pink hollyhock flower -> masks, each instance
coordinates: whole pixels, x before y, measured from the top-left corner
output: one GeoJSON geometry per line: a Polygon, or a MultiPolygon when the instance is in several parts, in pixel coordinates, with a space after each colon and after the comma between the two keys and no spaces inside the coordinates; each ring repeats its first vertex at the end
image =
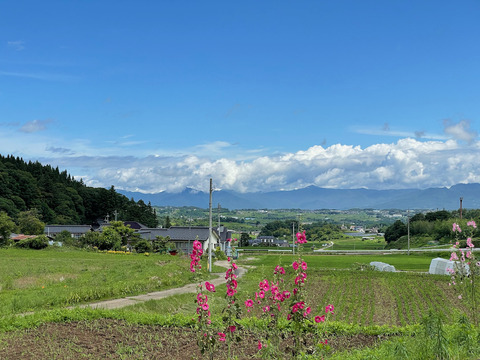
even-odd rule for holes
{"type": "Polygon", "coordinates": [[[301,265],[301,267],[304,271],[307,270],[307,264],[304,260],[301,265]]]}
{"type": "Polygon", "coordinates": [[[297,239],[297,243],[302,244],[306,243],[307,242],[305,234],[305,231],[303,231],[303,233],[298,232],[296,235],[297,239]]]}
{"type": "Polygon", "coordinates": [[[456,253],[454,252],[452,252],[450,259],[450,261],[458,261],[459,259],[456,253]]]}
{"type": "Polygon", "coordinates": [[[209,307],[208,303],[206,303],[202,305],[202,309],[205,311],[206,311],[210,308],[209,307]]]}
{"type": "Polygon", "coordinates": [[[298,270],[299,266],[299,265],[295,260],[292,264],[292,266],[294,270],[298,270]]]}
{"type": "Polygon", "coordinates": [[[466,243],[468,247],[473,248],[474,248],[474,246],[472,242],[472,239],[471,238],[467,238],[467,239],[466,243]]]}
{"type": "Polygon", "coordinates": [[[274,274],[280,273],[281,274],[285,274],[285,272],[284,268],[278,265],[275,267],[274,274]]]}
{"type": "Polygon", "coordinates": [[[291,320],[292,319],[292,315],[290,314],[287,315],[287,320],[291,320]]]}
{"type": "Polygon", "coordinates": [[[262,289],[258,294],[259,297],[263,299],[265,297],[265,293],[262,289]]]}
{"type": "Polygon", "coordinates": [[[259,287],[261,290],[268,291],[270,290],[270,286],[267,279],[264,280],[259,283],[259,287]]]}
{"type": "Polygon", "coordinates": [[[472,226],[473,228],[477,228],[475,221],[472,220],[472,221],[467,222],[467,226],[472,226]]]}
{"type": "Polygon", "coordinates": [[[230,326],[229,327],[229,331],[232,333],[236,331],[236,326],[232,325],[230,326]]]}
{"type": "Polygon", "coordinates": [[[216,291],[215,288],[214,284],[212,284],[207,281],[206,280],[205,285],[206,290],[211,291],[209,292],[214,292],[216,291]]]}
{"type": "Polygon", "coordinates": [[[203,305],[202,304],[207,302],[208,301],[208,297],[205,295],[201,293],[200,293],[198,294],[197,295],[197,301],[199,305],[203,305]]]}
{"type": "Polygon", "coordinates": [[[228,287],[227,290],[226,294],[228,295],[226,296],[231,296],[235,295],[236,291],[236,290],[230,287],[228,287]]]}
{"type": "Polygon", "coordinates": [[[324,322],[325,320],[325,315],[320,316],[316,315],[314,319],[316,323],[324,322]]]}
{"type": "Polygon", "coordinates": [[[285,298],[286,299],[290,298],[291,295],[289,291],[285,291],[284,290],[283,295],[285,298]]]}
{"type": "Polygon", "coordinates": [[[218,333],[219,337],[219,341],[220,341],[224,342],[226,339],[226,335],[223,333],[220,332],[218,333]]]}
{"type": "Polygon", "coordinates": [[[246,308],[253,307],[253,300],[249,299],[248,298],[245,302],[245,306],[248,307],[246,308]]]}
{"type": "Polygon", "coordinates": [[[462,231],[459,225],[455,223],[453,223],[452,228],[452,230],[453,232],[458,231],[460,234],[462,231]]]}
{"type": "Polygon", "coordinates": [[[258,346],[257,344],[258,350],[260,350],[262,349],[262,344],[259,340],[258,342],[258,346]]]}
{"type": "Polygon", "coordinates": [[[334,310],[334,306],[330,304],[331,305],[327,305],[325,309],[326,314],[327,313],[331,312],[333,315],[334,310]]]}

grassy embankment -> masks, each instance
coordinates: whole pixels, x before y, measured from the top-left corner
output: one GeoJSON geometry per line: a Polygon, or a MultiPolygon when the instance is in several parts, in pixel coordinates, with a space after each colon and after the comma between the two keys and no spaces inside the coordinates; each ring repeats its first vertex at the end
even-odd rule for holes
{"type": "MultiPolygon", "coordinates": [[[[143,254],[119,254],[48,248],[40,251],[15,249],[0,249],[0,313],[4,315],[57,308],[108,299],[118,298],[183,286],[193,281],[193,275],[188,271],[189,261],[186,257],[151,254],[147,257],[143,254]]],[[[222,271],[224,268],[216,268],[215,271],[222,271]]]]}

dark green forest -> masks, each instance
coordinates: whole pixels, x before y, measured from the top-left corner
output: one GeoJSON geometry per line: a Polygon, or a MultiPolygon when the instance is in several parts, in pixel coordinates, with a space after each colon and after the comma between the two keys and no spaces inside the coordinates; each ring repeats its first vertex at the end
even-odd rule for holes
{"type": "Polygon", "coordinates": [[[137,221],[149,227],[156,227],[158,223],[156,214],[150,203],[146,205],[141,199],[137,202],[116,192],[112,185],[109,189],[88,187],[81,181],[74,180],[66,170],[62,171],[49,165],[43,165],[38,162],[25,162],[22,158],[11,156],[0,156],[0,211],[6,212],[11,218],[16,219],[19,213],[27,210],[36,209],[43,222],[49,224],[93,224],[99,219],[104,219],[107,215],[112,219],[123,220],[137,221]]]}

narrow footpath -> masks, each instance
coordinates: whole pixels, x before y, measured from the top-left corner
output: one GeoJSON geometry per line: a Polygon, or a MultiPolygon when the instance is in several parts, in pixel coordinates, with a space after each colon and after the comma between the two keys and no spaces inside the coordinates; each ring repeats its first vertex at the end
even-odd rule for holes
{"type": "MultiPolygon", "coordinates": [[[[157,300],[174,295],[188,293],[196,293],[196,288],[199,283],[191,283],[179,288],[174,288],[146,294],[134,296],[129,296],[124,298],[108,300],[76,306],[82,308],[105,309],[115,309],[137,304],[143,302],[151,300],[157,300]]],[[[218,277],[208,281],[216,286],[225,283],[225,273],[215,273],[218,277]]],[[[243,276],[248,270],[239,266],[235,273],[239,277],[243,276]]],[[[226,260],[222,261],[216,261],[215,265],[227,268],[229,268],[229,263],[226,260]]],[[[73,306],[68,308],[74,308],[73,306]]]]}

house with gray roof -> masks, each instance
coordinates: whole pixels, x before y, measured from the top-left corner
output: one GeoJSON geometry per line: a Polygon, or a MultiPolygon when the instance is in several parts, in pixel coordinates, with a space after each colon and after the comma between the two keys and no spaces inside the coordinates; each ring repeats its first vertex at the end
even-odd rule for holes
{"type": "Polygon", "coordinates": [[[67,231],[71,234],[72,238],[80,238],[84,236],[87,232],[92,231],[92,227],[89,225],[46,225],[44,229],[44,234],[53,239],[59,234],[63,231],[67,231]]]}
{"type": "Polygon", "coordinates": [[[287,240],[283,239],[278,239],[273,236],[259,236],[255,239],[252,239],[248,240],[250,246],[270,246],[285,247],[289,247],[289,244],[287,240]]]}
{"type": "MultiPolygon", "coordinates": [[[[188,254],[192,253],[193,243],[196,239],[202,243],[204,251],[208,251],[209,227],[194,227],[174,226],[169,228],[146,228],[138,230],[137,233],[140,234],[141,238],[149,241],[155,240],[156,236],[169,237],[171,241],[175,243],[176,249],[188,254]]],[[[214,228],[212,234],[212,250],[220,244],[220,236],[214,228]]]]}

